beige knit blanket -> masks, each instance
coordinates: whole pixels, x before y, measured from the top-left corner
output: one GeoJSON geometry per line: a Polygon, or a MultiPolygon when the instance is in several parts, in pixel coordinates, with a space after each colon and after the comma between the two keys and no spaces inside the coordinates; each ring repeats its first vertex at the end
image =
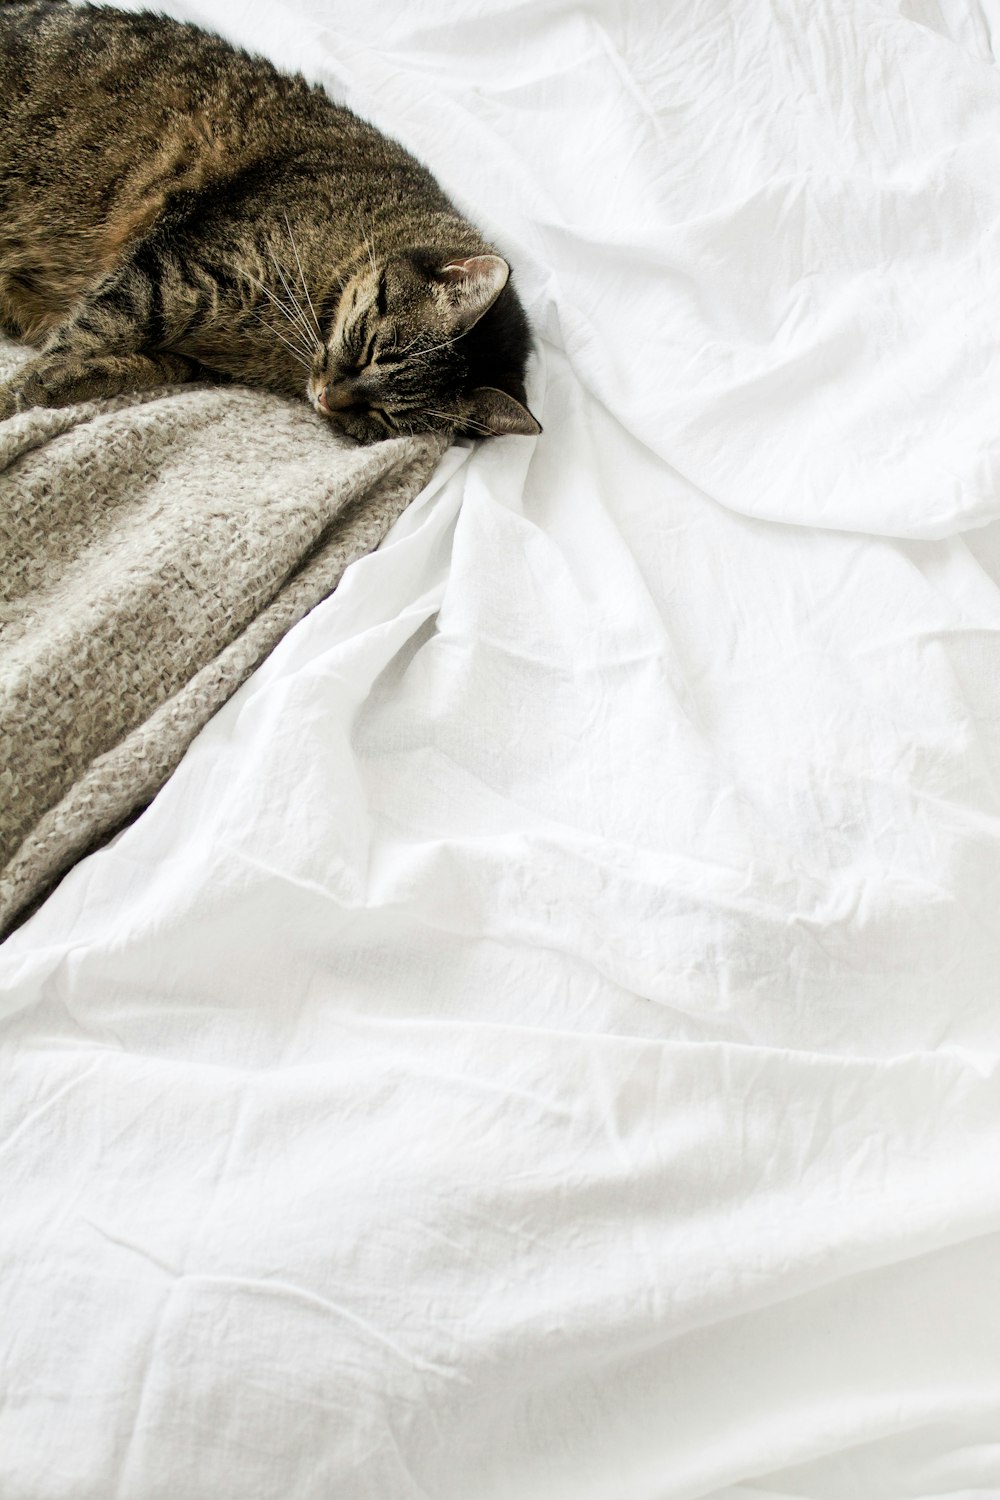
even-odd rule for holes
{"type": "MultiPolygon", "coordinates": [[[[308,407],[245,389],[191,386],[53,411],[31,411],[0,424],[0,936],[83,854],[108,837],[153,796],[178,763],[195,734],[297,621],[334,589],[348,563],[371,550],[428,479],[443,449],[437,438],[399,439],[362,449],[342,445],[308,407]]],[[[24,355],[13,345],[0,341],[0,379],[24,355]]]]}

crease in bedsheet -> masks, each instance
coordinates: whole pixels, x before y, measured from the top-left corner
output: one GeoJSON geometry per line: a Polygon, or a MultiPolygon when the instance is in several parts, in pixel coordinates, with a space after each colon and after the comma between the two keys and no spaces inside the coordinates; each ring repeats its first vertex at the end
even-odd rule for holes
{"type": "MultiPolygon", "coordinates": [[[[520,949],[527,940],[536,948],[583,960],[608,980],[650,1000],[711,1022],[714,1006],[705,1004],[711,991],[730,1013],[746,980],[758,991],[765,976],[763,930],[771,930],[774,949],[769,961],[777,988],[780,969],[806,940],[827,960],[850,951],[850,942],[885,905],[877,871],[827,890],[813,881],[813,908],[788,905],[789,879],[774,884],[769,901],[760,885],[760,871],[716,868],[710,885],[705,882],[711,865],[619,847],[547,821],[547,826],[528,823],[516,839],[423,839],[418,846],[396,842],[372,864],[369,855],[363,885],[356,869],[345,868],[346,885],[328,873],[318,881],[222,839],[214,843],[212,856],[257,872],[258,906],[280,910],[279,888],[307,892],[325,906],[327,927],[357,941],[399,925],[475,939],[485,937],[520,949]],[[751,948],[728,977],[723,966],[699,985],[681,962],[661,963],[654,957],[669,930],[679,937],[697,913],[726,952],[741,929],[755,932],[751,948]],[[634,912],[660,919],[645,937],[635,935],[625,947],[615,939],[614,913],[623,900],[634,912]],[[865,889],[878,900],[874,912],[867,915],[863,901],[865,889]],[[566,873],[575,866],[571,896],[566,894],[566,873]],[[588,911],[588,923],[581,928],[579,912],[588,911]]],[[[919,893],[924,912],[942,886],[926,880],[921,888],[910,884],[910,901],[919,893]]],[[[894,965],[905,973],[911,962],[901,952],[894,965]]],[[[691,947],[690,933],[683,941],[681,952],[691,947]]],[[[203,904],[203,921],[213,908],[203,904]]]]}
{"type": "MultiPolygon", "coordinates": [[[[908,1090],[934,1092],[929,1083],[954,1091],[954,1107],[961,1108],[963,1094],[975,1100],[977,1110],[986,1118],[997,1087],[998,1060],[968,1059],[959,1055],[922,1055],[881,1064],[737,1047],[613,1042],[598,1037],[567,1039],[553,1033],[550,1040],[577,1058],[588,1081],[573,1112],[540,1098],[547,1122],[574,1137],[589,1119],[605,1135],[604,1174],[595,1174],[590,1153],[579,1157],[583,1175],[565,1183],[575,1198],[574,1236],[587,1222],[589,1214],[613,1213],[614,1193],[646,1195],[649,1224],[662,1224],[642,1177],[680,1167],[691,1180],[698,1170],[689,1135],[656,1144],[659,1120],[641,1106],[644,1088],[653,1083],[678,1110],[677,1086],[693,1087],[697,1071],[713,1057],[719,1066],[723,1092],[703,1123],[721,1134],[732,1128],[727,1118],[739,1114],[742,1092],[750,1099],[783,1067],[839,1078],[864,1105],[873,1125],[892,1136],[892,1119],[871,1104],[867,1084],[908,1084],[908,1090]],[[615,1053],[631,1060],[631,1068],[616,1067],[614,1085],[604,1070],[615,1053]],[[622,1159],[620,1146],[625,1138],[643,1142],[641,1153],[622,1159]],[[618,1124],[609,1119],[609,1108],[619,1115],[618,1124]]],[[[795,1296],[825,1282],[823,1269],[835,1265],[852,1246],[854,1260],[869,1270],[907,1256],[928,1254],[950,1243],[952,1212],[925,1192],[929,1181],[923,1169],[922,1147],[935,1144],[929,1121],[924,1142],[917,1136],[910,1142],[909,1179],[897,1169],[896,1188],[924,1194],[922,1230],[914,1218],[897,1222],[889,1242],[883,1238],[877,1261],[868,1260],[866,1248],[873,1243],[864,1226],[869,1215],[878,1221],[885,1168],[862,1159],[860,1172],[853,1175],[849,1214],[832,1240],[825,1225],[803,1214],[803,1227],[781,1235],[799,1268],[792,1281],[781,1263],[757,1283],[763,1295],[795,1296]],[[865,1174],[872,1179],[865,1195],[859,1191],[865,1174]]],[[[422,1082],[440,1098],[460,1098],[468,1091],[498,1111],[505,1092],[498,1079],[482,1075],[483,1059],[467,1027],[437,1026],[442,1045],[427,1047],[422,1082]],[[446,1061],[449,1048],[475,1062],[471,1073],[446,1061]],[[455,1087],[442,1093],[440,1084],[449,1080],[455,1087]]],[[[998,1204],[980,1190],[990,1179],[987,1157],[951,1163],[946,1146],[937,1148],[939,1182],[951,1199],[967,1205],[961,1219],[963,1238],[996,1232],[998,1204]]],[[[858,1135],[859,1128],[845,1112],[837,1122],[830,1116],[817,1151],[797,1131],[794,1143],[775,1137],[774,1155],[764,1168],[768,1177],[795,1176],[794,1159],[804,1154],[814,1165],[801,1184],[808,1196],[823,1188],[822,1153],[829,1148],[843,1166],[843,1150],[829,1135],[835,1123],[840,1136],[858,1135]]],[[[363,1048],[357,1056],[378,1073],[378,1059],[405,1067],[408,1036],[426,1030],[426,1023],[390,1025],[342,1016],[338,1024],[341,1034],[363,1048]]],[[[273,1075],[244,1075],[234,1101],[241,1117],[256,1093],[294,1099],[304,1087],[325,1090],[329,1085],[327,1066],[317,1063],[308,1068],[281,1068],[273,1075]]],[[[753,1264],[752,1240],[732,1240],[721,1225],[727,1211],[741,1212],[747,1185],[738,1168],[707,1150],[703,1159],[725,1169],[721,1178],[709,1183],[721,1227],[712,1231],[720,1244],[729,1241],[737,1258],[753,1264]]],[[[521,1179],[517,1200],[543,1206],[552,1169],[539,1159],[533,1173],[521,1179]]],[[[252,1139],[241,1140],[239,1130],[227,1130],[224,1156],[212,1179],[215,1188],[228,1177],[236,1153],[245,1159],[255,1150],[252,1139]]],[[[183,1060],[149,1059],[151,1073],[182,1076],[183,1060]]],[[[773,1238],[775,1224],[767,1210],[766,1191],[750,1200],[761,1213],[761,1227],[773,1238]]],[[[896,1124],[913,1133],[904,1090],[894,1102],[896,1124]]],[[[513,1031],[497,1028],[494,1034],[512,1059],[513,1031]]],[[[127,1149],[127,1136],[122,1130],[107,1140],[127,1149]]],[[[129,1060],[117,1054],[106,1061],[121,1071],[129,1060]]],[[[750,1138],[747,1155],[765,1162],[750,1138]]],[[[512,1100],[525,1098],[523,1086],[515,1082],[512,1100]]],[[[826,1108],[822,1092],[809,1117],[826,1108]]],[[[238,1081],[227,1074],[218,1079],[218,1088],[238,1081]]],[[[165,1087],[153,1091],[165,1104],[170,1096],[165,1087]]],[[[202,1237],[211,1224],[206,1218],[195,1231],[202,1237]]],[[[675,1280],[671,1296],[676,1309],[678,1286],[675,1280]]],[[[862,1131],[858,1143],[864,1148],[869,1137],[862,1131]]],[[[812,1091],[806,1088],[800,1101],[804,1106],[812,1091]]],[[[754,1127],[761,1142],[762,1120],[754,1127]]],[[[837,1275],[851,1274],[840,1263],[837,1275]]]]}
{"type": "Polygon", "coordinates": [[[0,1140],[0,1159],[16,1145],[21,1135],[55,1107],[62,1095],[78,1088],[99,1065],[99,1059],[96,1059],[81,1071],[59,1086],[43,1100],[21,1113],[12,1131],[0,1140]]]}
{"type": "MultiPolygon", "coordinates": [[[[720,1141],[727,1134],[726,1116],[739,1111],[739,1097],[724,1089],[721,1096],[723,1107],[711,1106],[712,1089],[703,1093],[706,1047],[667,1048],[657,1045],[611,1044],[605,1039],[592,1038],[581,1045],[553,1035],[552,1042],[577,1054],[585,1068],[596,1050],[609,1056],[620,1048],[632,1061],[632,1068],[616,1068],[606,1081],[614,1080],[613,1094],[617,1108],[627,1111],[612,1127],[613,1138],[621,1140],[623,1128],[634,1130],[642,1118],[668,1149],[666,1163],[646,1144],[637,1156],[630,1136],[629,1163],[624,1162],[610,1137],[600,1155],[606,1175],[595,1174],[596,1157],[592,1149],[585,1149],[586,1134],[576,1144],[571,1137],[550,1162],[543,1151],[528,1155],[535,1131],[525,1131],[516,1101],[513,1116],[505,1114],[514,1140],[518,1142],[527,1167],[534,1158],[535,1178],[508,1179],[501,1200],[497,1199],[498,1184],[486,1178],[476,1190],[486,1205],[503,1203],[501,1218],[507,1221],[521,1213],[531,1222],[548,1225],[547,1234],[564,1234],[575,1223],[573,1237],[579,1251],[586,1253],[589,1225],[596,1230],[595,1244],[601,1244],[602,1226],[626,1213],[627,1200],[646,1212],[646,1221],[662,1237],[667,1227],[656,1206],[665,1198],[649,1171],[676,1163],[691,1180],[718,1158],[713,1151],[698,1151],[690,1133],[665,1132],[666,1121],[655,1111],[642,1110],[643,1071],[634,1070],[644,1060],[657,1063],[650,1076],[662,1085],[662,1101],[672,1104],[677,1124],[695,1125],[696,1117],[686,1114],[683,1090],[657,1065],[660,1057],[684,1061],[688,1087],[718,1116],[714,1131],[720,1141]],[[570,1195],[575,1208],[572,1221],[555,1214],[550,1181],[557,1174],[563,1177],[563,1192],[570,1195]],[[568,1173],[564,1164],[566,1145],[581,1150],[577,1171],[568,1173]]],[[[747,1179],[730,1163],[728,1189],[733,1209],[744,1222],[739,1234],[723,1220],[715,1227],[674,1209],[678,1230],[688,1241],[686,1256],[690,1267],[703,1262],[707,1246],[715,1245],[742,1268],[737,1280],[740,1312],[718,1310],[718,1326],[728,1327],[735,1338],[743,1315],[794,1302],[813,1279],[820,1285],[833,1288],[841,1279],[856,1287],[860,1261],[870,1269],[876,1245],[864,1226],[868,1214],[879,1227],[878,1251],[881,1263],[897,1263],[900,1246],[905,1258],[927,1253],[929,1240],[921,1238],[917,1216],[896,1212],[893,1244],[886,1244],[885,1231],[889,1218],[882,1190],[885,1169],[862,1166],[868,1178],[869,1203],[858,1197],[858,1181],[843,1185],[833,1204],[849,1210],[832,1243],[815,1201],[807,1215],[803,1206],[824,1189],[820,1155],[805,1142],[792,1149],[786,1141],[783,1161],[769,1163],[765,1170],[776,1173],[779,1182],[795,1180],[794,1153],[803,1149],[815,1167],[796,1196],[795,1213],[803,1219],[802,1229],[783,1230],[770,1211],[766,1192],[757,1189],[748,1196],[747,1179]],[[771,1251],[761,1255],[755,1248],[753,1226],[755,1221],[771,1251]],[[780,1240],[782,1255],[768,1267],[766,1262],[780,1240]],[[814,1261],[805,1248],[811,1240],[819,1258],[814,1261]]],[[[637,1277],[637,1260],[621,1246],[621,1267],[630,1267],[630,1277],[621,1287],[607,1280],[600,1299],[584,1280],[567,1280],[564,1306],[556,1287],[522,1285],[513,1325],[507,1323],[511,1310],[499,1305],[500,1325],[489,1321],[479,1328],[472,1346],[466,1340],[463,1374],[474,1381],[480,1400],[490,1396],[493,1380],[504,1382],[505,1397],[497,1391],[484,1409],[492,1422],[521,1386],[511,1384],[511,1358],[531,1366],[534,1340],[541,1328],[563,1329],[559,1341],[537,1365],[538,1390],[544,1393],[553,1374],[557,1390],[579,1370],[588,1370],[592,1380],[613,1374],[615,1358],[633,1364],[644,1350],[654,1350],[716,1325],[703,1313],[698,1321],[696,1295],[686,1314],[678,1299],[686,1285],[675,1260],[662,1240],[655,1264],[662,1268],[651,1291],[656,1289],[661,1274],[668,1273],[664,1291],[668,1298],[655,1322],[649,1320],[655,1302],[646,1304],[637,1294],[640,1287],[649,1283],[649,1261],[641,1279],[637,1277]],[[544,1303],[547,1321],[541,1324],[531,1311],[536,1297],[544,1303]],[[581,1296],[587,1299],[588,1317],[582,1323],[576,1311],[581,1296]],[[481,1370],[474,1355],[480,1341],[486,1368],[481,1370]],[[613,1345],[609,1347],[607,1333],[614,1329],[613,1345]],[[627,1290],[631,1300],[626,1308],[622,1303],[627,1290]],[[494,1373],[484,1385],[486,1371],[494,1373]]],[[[931,1242],[940,1247],[942,1224],[960,1224],[965,1238],[977,1228],[996,1226],[996,1202],[991,1208],[981,1188],[990,1177],[987,1157],[964,1161],[958,1174],[943,1142],[938,1150],[936,1170],[952,1201],[951,1212],[927,1195],[927,1177],[921,1169],[921,1140],[910,1142],[916,1171],[909,1190],[923,1196],[921,1209],[931,1242]],[[964,1212],[956,1216],[955,1205],[962,1203],[964,1212]]],[[[367,1067],[359,1071],[360,1055],[341,1054],[332,1067],[319,1061],[310,1068],[284,1075],[281,1095],[295,1111],[300,1111],[308,1088],[319,1088],[323,1097],[337,1088],[337,1080],[366,1078],[366,1086],[385,1087],[385,1070],[412,1070],[413,1054],[405,1039],[414,1027],[374,1025],[361,1019],[344,1027],[346,1035],[381,1036],[383,1044],[371,1050],[367,1067]]],[[[436,1028],[440,1039],[426,1049],[422,1086],[450,1112],[448,1101],[462,1097],[465,1069],[446,1068],[442,1051],[451,1036],[468,1048],[472,1039],[464,1035],[465,1028],[436,1028]],[[442,1089],[441,1081],[450,1078],[455,1087],[442,1089]]],[[[894,1077],[904,1080],[913,1068],[905,1062],[887,1066],[836,1063],[820,1057],[809,1065],[821,1075],[853,1079],[857,1094],[875,1122],[884,1118],[867,1091],[869,1081],[881,1088],[894,1077]]],[[[908,1087],[922,1093],[921,1079],[965,1079],[967,1088],[977,1091],[975,1080],[981,1065],[971,1073],[961,1059],[923,1058],[908,1087]]],[[[719,1059],[740,1060],[744,1070],[741,1085],[749,1097],[758,1097],[768,1069],[759,1049],[720,1048],[714,1053],[719,1059]]],[[[602,1130],[607,1122],[608,1088],[580,1090],[581,1125],[602,1130]]],[[[495,1069],[488,1066],[488,1055],[479,1048],[466,1052],[467,1060],[476,1070],[467,1083],[478,1094],[479,1075],[485,1072],[492,1099],[497,1097],[495,1069]]],[[[697,1293],[700,1278],[710,1308],[715,1297],[728,1295],[727,1281],[715,1282],[705,1268],[692,1275],[690,1293],[697,1293]]],[[[266,1122],[255,1109],[249,1117],[257,1120],[253,1137],[245,1137],[237,1147],[244,1160],[251,1160],[259,1148],[266,1122]]],[[[278,1079],[242,1080],[238,1097],[241,1104],[252,1100],[247,1085],[271,1091],[278,1079]]],[[[178,1058],[166,1064],[163,1072],[180,1080],[190,1076],[189,1065],[178,1058]]],[[[825,1108],[826,1091],[803,1081],[802,1099],[816,1097],[825,1108]]],[[[852,1126],[849,1110],[840,1115],[841,1130],[852,1131],[863,1141],[867,1133],[852,1126]]],[[[380,1129],[378,1112],[363,1111],[363,1129],[380,1129]]],[[[786,1056],[770,1060],[773,1067],[802,1064],[802,1059],[786,1056]]],[[[554,1087],[562,1069],[545,1067],[540,1057],[532,1066],[542,1065],[554,1087]]],[[[461,1219],[465,1208],[460,1197],[452,1200],[451,1216],[461,1219]]],[[[842,1149],[833,1140],[826,1145],[838,1163],[844,1160],[842,1149]]],[[[765,1156],[755,1149],[748,1152],[748,1160],[765,1166],[765,1156]]],[[[990,1068],[989,1090],[996,1094],[996,1060],[990,1068]]],[[[476,1160],[475,1135],[466,1149],[470,1164],[476,1160]]],[[[431,1150],[430,1161],[438,1161],[426,1133],[426,1114],[424,1151],[431,1150]]],[[[113,1065],[122,1069],[130,1060],[120,1056],[110,1059],[113,1065]]],[[[523,1053],[507,1045],[504,1050],[511,1061],[523,1053]]],[[[425,1352],[435,1347],[425,1334],[420,1346],[425,1352]]],[[[491,1130],[480,1138],[485,1143],[495,1139],[491,1130]]],[[[912,1125],[912,1116],[904,1111],[899,1117],[912,1125]]],[[[220,1279],[225,1286],[234,1282],[228,1274],[220,1279]]],[[[121,1150],[127,1149],[127,1140],[119,1134],[121,1150]]],[[[302,1117],[316,1122],[315,1110],[302,1117]]],[[[894,1181],[897,1189],[903,1184],[897,1171],[894,1181]]],[[[440,1161],[435,1172],[447,1169],[446,1162],[440,1161]]],[[[978,1107],[988,1114],[984,1097],[978,1107]]],[[[252,1192],[253,1177],[245,1180],[252,1192]]],[[[955,1099],[957,1118],[961,1100],[955,1099]]],[[[166,1102],[168,1093],[157,1091],[166,1102]]],[[[174,1110],[184,1108],[180,1099],[174,1110]]]]}

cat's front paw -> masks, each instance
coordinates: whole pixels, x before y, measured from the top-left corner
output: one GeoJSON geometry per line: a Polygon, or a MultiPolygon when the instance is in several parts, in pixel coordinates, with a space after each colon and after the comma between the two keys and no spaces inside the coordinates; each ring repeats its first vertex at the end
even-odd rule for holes
{"type": "Polygon", "coordinates": [[[46,399],[45,367],[41,359],[33,359],[18,369],[6,382],[0,383],[0,421],[38,406],[49,404],[46,399]]]}
{"type": "Polygon", "coordinates": [[[0,384],[0,422],[16,414],[21,408],[17,392],[13,385],[9,384],[0,384]]]}

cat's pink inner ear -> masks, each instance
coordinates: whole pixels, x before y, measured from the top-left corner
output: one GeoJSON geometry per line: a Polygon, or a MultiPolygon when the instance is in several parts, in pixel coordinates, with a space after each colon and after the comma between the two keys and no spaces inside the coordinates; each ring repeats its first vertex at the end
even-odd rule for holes
{"type": "Polygon", "coordinates": [[[491,253],[452,260],[442,267],[438,274],[445,287],[448,306],[456,326],[464,330],[472,327],[494,302],[506,284],[510,273],[508,263],[501,257],[491,253]]]}

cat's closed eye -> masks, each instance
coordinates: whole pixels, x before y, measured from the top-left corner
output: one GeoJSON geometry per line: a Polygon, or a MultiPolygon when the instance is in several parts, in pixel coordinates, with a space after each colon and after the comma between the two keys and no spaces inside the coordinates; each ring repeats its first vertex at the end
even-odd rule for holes
{"type": "Polygon", "coordinates": [[[30,338],[57,337],[65,366],[41,394],[46,403],[211,373],[307,400],[319,414],[360,441],[429,430],[483,436],[540,431],[523,402],[530,333],[506,262],[448,200],[432,176],[399,145],[298,78],[284,78],[263,58],[247,58],[196,27],[151,14],[51,5],[45,0],[0,0],[0,326],[30,338]],[[65,57],[80,54],[117,63],[131,90],[110,93],[96,76],[65,71],[65,57]],[[36,86],[41,98],[59,97],[58,150],[38,152],[38,109],[23,106],[36,86]],[[204,136],[184,126],[164,138],[162,119],[212,118],[212,129],[204,136]],[[22,270],[31,259],[51,270],[30,286],[22,270]],[[20,174],[13,166],[37,158],[39,169],[20,174]],[[85,158],[93,170],[81,176],[74,164],[85,158]],[[312,164],[305,191],[301,162],[312,164]]]}

